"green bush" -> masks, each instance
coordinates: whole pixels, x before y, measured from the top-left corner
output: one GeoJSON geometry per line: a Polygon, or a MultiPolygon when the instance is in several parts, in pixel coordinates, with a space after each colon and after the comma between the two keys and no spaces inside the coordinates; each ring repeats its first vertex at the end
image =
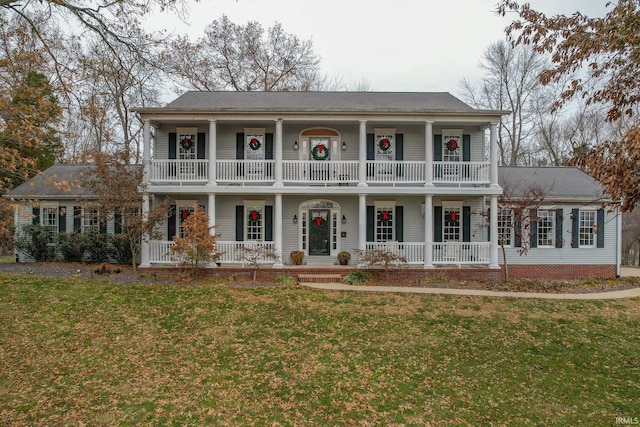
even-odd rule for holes
{"type": "Polygon", "coordinates": [[[297,282],[293,277],[285,275],[278,275],[273,279],[273,283],[275,284],[282,285],[293,285],[297,283],[297,282]]]}
{"type": "Polygon", "coordinates": [[[114,260],[118,263],[123,264],[132,264],[132,257],[129,239],[124,235],[112,235],[111,238],[111,244],[112,244],[114,260]]]}
{"type": "Polygon", "coordinates": [[[83,261],[85,252],[87,249],[87,240],[86,236],[79,232],[75,232],[71,233],[61,233],[58,237],[58,249],[61,254],[64,261],[71,262],[79,262],[83,261]]]}
{"type": "Polygon", "coordinates": [[[369,279],[369,275],[362,271],[357,270],[352,272],[348,274],[343,278],[343,282],[347,283],[348,284],[363,284],[368,282],[370,278],[369,279]]]}
{"type": "Polygon", "coordinates": [[[95,263],[110,262],[116,259],[116,251],[111,242],[112,240],[110,236],[106,234],[101,234],[97,232],[86,233],[87,251],[87,261],[91,263],[95,263]]]}
{"type": "Polygon", "coordinates": [[[55,259],[55,248],[49,244],[50,242],[50,235],[47,227],[37,224],[35,224],[22,226],[15,242],[15,248],[20,252],[22,252],[37,261],[43,261],[55,259]]]}

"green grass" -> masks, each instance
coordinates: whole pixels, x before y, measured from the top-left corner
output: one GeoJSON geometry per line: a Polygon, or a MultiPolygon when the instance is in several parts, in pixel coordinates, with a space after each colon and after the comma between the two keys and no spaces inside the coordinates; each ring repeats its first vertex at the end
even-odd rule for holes
{"type": "Polygon", "coordinates": [[[12,255],[3,255],[5,256],[0,256],[0,263],[9,263],[14,262],[14,256],[12,255]]]}
{"type": "Polygon", "coordinates": [[[615,416],[640,417],[640,300],[594,301],[553,301],[425,295],[318,291],[296,286],[245,288],[205,285],[123,285],[0,274],[0,425],[23,425],[193,425],[615,425],[615,416]]]}

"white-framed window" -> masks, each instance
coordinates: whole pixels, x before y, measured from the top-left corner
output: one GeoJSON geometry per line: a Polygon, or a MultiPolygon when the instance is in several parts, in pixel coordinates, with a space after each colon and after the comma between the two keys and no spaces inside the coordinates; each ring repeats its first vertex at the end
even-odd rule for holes
{"type": "Polygon", "coordinates": [[[508,208],[500,208],[498,211],[498,221],[497,225],[498,229],[498,240],[499,244],[508,247],[513,246],[514,240],[514,213],[512,209],[508,208]]]}
{"type": "Polygon", "coordinates": [[[395,241],[395,202],[374,202],[375,210],[375,234],[374,236],[375,242],[391,242],[395,241]]]}
{"type": "Polygon", "coordinates": [[[198,128],[177,128],[176,131],[177,137],[178,155],[178,159],[183,160],[190,160],[196,158],[197,144],[197,138],[198,128]]]}
{"type": "Polygon", "coordinates": [[[375,145],[374,149],[376,161],[391,161],[395,160],[396,128],[374,128],[374,141],[375,145]]]}
{"type": "Polygon", "coordinates": [[[460,162],[462,159],[462,130],[458,129],[442,129],[442,160],[446,162],[460,162]]]}
{"type": "Polygon", "coordinates": [[[176,233],[179,238],[184,238],[185,232],[183,224],[186,219],[192,214],[197,203],[197,201],[193,200],[184,200],[180,201],[176,201],[176,233]]]}
{"type": "Polygon", "coordinates": [[[579,223],[579,247],[584,248],[592,248],[596,246],[596,210],[580,210],[578,219],[579,223]]]}
{"type": "Polygon", "coordinates": [[[461,222],[462,206],[443,206],[443,242],[457,242],[461,241],[462,221],[461,222]]]}
{"type": "Polygon", "coordinates": [[[555,240],[555,210],[549,209],[542,209],[537,211],[537,246],[540,248],[553,248],[555,240]]]}
{"type": "Polygon", "coordinates": [[[82,213],[82,233],[99,232],[99,219],[98,210],[89,208],[83,208],[82,213]]]}
{"type": "Polygon", "coordinates": [[[264,241],[265,233],[264,227],[265,221],[264,217],[265,211],[265,201],[256,201],[244,200],[245,228],[245,233],[244,237],[246,241],[264,241]]]}
{"type": "Polygon", "coordinates": [[[57,205],[44,205],[41,210],[40,217],[42,227],[43,226],[47,229],[49,236],[49,243],[54,245],[58,243],[59,219],[59,209],[57,205]]]}

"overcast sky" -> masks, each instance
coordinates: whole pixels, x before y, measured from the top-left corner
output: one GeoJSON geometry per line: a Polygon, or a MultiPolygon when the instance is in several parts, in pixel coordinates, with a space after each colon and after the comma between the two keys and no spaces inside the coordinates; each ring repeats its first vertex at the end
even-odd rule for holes
{"type": "MultiPolygon", "coordinates": [[[[155,14],[150,19],[150,25],[154,30],[164,29],[175,34],[189,34],[194,40],[202,35],[206,25],[225,14],[237,25],[256,20],[266,29],[279,21],[286,32],[294,34],[303,39],[311,39],[316,53],[321,57],[321,67],[326,74],[339,77],[346,81],[358,81],[365,79],[374,91],[442,91],[460,95],[459,83],[464,78],[476,82],[483,73],[478,66],[484,51],[490,43],[504,38],[504,29],[516,16],[498,17],[495,12],[497,0],[326,0],[320,1],[298,0],[203,0],[190,5],[188,24],[167,13],[155,14]]],[[[548,15],[581,13],[588,16],[602,16],[607,12],[606,0],[529,0],[531,7],[548,15]]]]}

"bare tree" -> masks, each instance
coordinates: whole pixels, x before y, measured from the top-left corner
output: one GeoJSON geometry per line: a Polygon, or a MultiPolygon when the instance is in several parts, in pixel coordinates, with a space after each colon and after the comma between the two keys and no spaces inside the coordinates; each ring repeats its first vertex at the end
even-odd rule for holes
{"type": "Polygon", "coordinates": [[[259,244],[251,245],[244,244],[239,250],[241,259],[247,262],[254,267],[253,278],[253,283],[256,283],[257,273],[261,262],[270,261],[276,262],[280,260],[280,256],[277,251],[272,248],[272,247],[259,244]]]}
{"type": "Polygon", "coordinates": [[[187,36],[180,37],[170,45],[163,55],[164,62],[171,75],[177,79],[177,86],[200,90],[271,91],[294,90],[308,90],[320,81],[319,58],[314,54],[311,40],[302,41],[296,36],[285,32],[279,22],[265,31],[258,22],[249,22],[245,25],[237,25],[224,16],[220,20],[216,20],[207,26],[203,37],[192,43],[187,36]]]}
{"type": "Polygon", "coordinates": [[[399,266],[407,263],[406,258],[390,250],[382,249],[370,249],[368,250],[358,250],[358,256],[360,264],[369,265],[381,265],[384,269],[386,282],[389,283],[389,269],[393,266],[399,267],[399,266]]]}
{"type": "Polygon", "coordinates": [[[532,148],[531,140],[534,134],[533,103],[537,92],[541,90],[542,86],[539,82],[538,76],[545,66],[546,59],[529,48],[525,47],[514,48],[504,41],[500,41],[489,45],[480,64],[481,68],[485,70],[485,75],[479,84],[475,85],[463,79],[462,85],[464,99],[475,107],[499,110],[508,110],[512,113],[504,117],[498,127],[498,145],[500,157],[500,163],[504,166],[513,166],[526,163],[526,155],[532,148]]]}

